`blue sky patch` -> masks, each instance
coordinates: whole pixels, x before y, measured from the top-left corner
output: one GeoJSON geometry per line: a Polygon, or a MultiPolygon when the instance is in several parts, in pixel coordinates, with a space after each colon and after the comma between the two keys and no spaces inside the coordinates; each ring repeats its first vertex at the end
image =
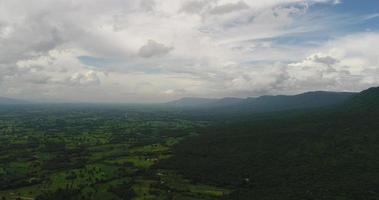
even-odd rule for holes
{"type": "Polygon", "coordinates": [[[78,58],[80,62],[88,66],[97,67],[95,68],[100,68],[109,67],[111,65],[116,63],[116,61],[110,59],[94,57],[90,56],[79,56],[78,58]]]}

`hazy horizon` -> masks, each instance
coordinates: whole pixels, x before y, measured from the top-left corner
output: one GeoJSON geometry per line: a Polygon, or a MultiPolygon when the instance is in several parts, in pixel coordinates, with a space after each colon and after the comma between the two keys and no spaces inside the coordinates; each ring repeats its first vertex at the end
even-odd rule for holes
{"type": "Polygon", "coordinates": [[[3,0],[0,4],[0,76],[0,96],[26,100],[76,102],[142,103],[165,102],[186,97],[204,97],[211,98],[234,97],[244,98],[264,95],[297,94],[309,91],[347,91],[356,92],[379,85],[379,11],[379,1],[371,0],[358,1],[350,0],[197,0],[169,0],[165,1],[151,0],[94,0],[69,1],[63,0],[37,0],[33,1],[3,0]]]}
{"type": "MultiPolygon", "coordinates": [[[[282,93],[266,95],[252,96],[241,97],[227,96],[220,97],[198,96],[187,96],[179,97],[175,99],[172,99],[164,101],[145,101],[143,102],[113,101],[90,100],[86,101],[69,100],[55,99],[47,99],[43,100],[39,99],[16,99],[16,98],[0,96],[0,101],[2,97],[3,98],[11,100],[18,100],[25,101],[28,105],[29,103],[34,104],[108,104],[113,105],[111,104],[118,105],[150,105],[163,104],[181,100],[186,99],[210,99],[218,100],[231,98],[240,99],[257,98],[265,96],[293,96],[300,95],[308,93],[325,92],[338,93],[348,93],[357,94],[363,91],[335,91],[317,90],[312,91],[305,91],[300,93],[288,94],[280,94],[282,93]]],[[[364,90],[369,89],[368,87],[364,90]]]]}

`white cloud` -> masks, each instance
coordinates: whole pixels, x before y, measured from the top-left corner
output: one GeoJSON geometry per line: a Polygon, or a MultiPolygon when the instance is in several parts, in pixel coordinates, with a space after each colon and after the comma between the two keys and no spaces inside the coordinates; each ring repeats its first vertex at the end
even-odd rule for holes
{"type": "Polygon", "coordinates": [[[379,33],[360,33],[350,35],[334,40],[330,41],[314,50],[315,51],[300,61],[294,62],[288,64],[280,63],[272,64],[256,65],[251,69],[246,69],[233,67],[232,69],[227,68],[226,77],[224,83],[228,94],[239,96],[246,96],[246,94],[254,96],[265,94],[293,94],[311,90],[353,91],[359,91],[370,87],[379,85],[379,53],[374,49],[379,43],[379,33]]]}
{"type": "Polygon", "coordinates": [[[351,90],[355,91],[364,89],[371,86],[379,85],[379,72],[379,58],[378,60],[379,53],[373,49],[379,44],[379,34],[369,33],[363,33],[359,34],[354,34],[330,42],[321,48],[319,53],[314,54],[301,62],[289,64],[289,73],[299,82],[297,87],[306,84],[303,90],[307,88],[320,89],[327,88],[333,90],[351,90]]]}
{"type": "Polygon", "coordinates": [[[89,71],[84,74],[80,73],[76,73],[72,75],[72,76],[67,79],[67,84],[75,86],[80,85],[86,85],[84,86],[93,85],[98,85],[100,84],[100,80],[96,73],[93,71],[89,71]]]}
{"type": "Polygon", "coordinates": [[[155,1],[153,0],[141,0],[140,5],[140,7],[144,10],[149,11],[153,11],[155,9],[156,5],[155,1]]]}
{"type": "Polygon", "coordinates": [[[219,5],[211,9],[210,13],[213,14],[219,15],[220,14],[224,14],[232,12],[235,12],[241,10],[247,9],[250,7],[243,1],[238,1],[240,2],[232,3],[228,3],[221,5],[219,5]]]}
{"type": "Polygon", "coordinates": [[[191,14],[200,13],[202,12],[205,7],[209,5],[209,3],[211,2],[202,0],[203,1],[196,0],[192,0],[194,1],[188,1],[183,3],[183,5],[181,9],[181,11],[186,12],[191,14]]]}
{"type": "MultiPolygon", "coordinates": [[[[14,0],[3,0],[0,9],[0,95],[12,95],[26,98],[59,99],[88,101],[146,101],[155,100],[162,101],[183,96],[218,96],[233,95],[242,96],[284,92],[288,93],[313,89],[330,89],[353,90],[376,84],[377,77],[378,57],[376,49],[378,38],[377,33],[366,33],[348,36],[311,46],[300,44],[279,44],[275,41],[288,37],[298,37],[333,28],[333,22],[311,23],[307,20],[313,18],[307,15],[313,4],[318,3],[333,5],[336,0],[169,0],[165,1],[147,0],[126,1],[122,0],[85,0],[77,1],[57,0],[53,1],[43,0],[28,1],[14,0]],[[87,56],[100,64],[88,66],[79,61],[79,56],[87,56]]],[[[365,19],[376,17],[367,15],[365,19]]]]}

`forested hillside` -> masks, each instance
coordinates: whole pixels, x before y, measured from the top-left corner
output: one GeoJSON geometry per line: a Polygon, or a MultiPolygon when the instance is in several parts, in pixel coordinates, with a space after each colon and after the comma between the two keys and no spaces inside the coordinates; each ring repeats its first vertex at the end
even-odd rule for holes
{"type": "Polygon", "coordinates": [[[346,102],[331,109],[304,113],[295,114],[283,119],[248,120],[232,124],[217,125],[206,130],[200,135],[184,141],[175,147],[175,156],[159,164],[165,167],[178,170],[187,177],[196,182],[207,183],[231,188],[235,191],[227,198],[233,199],[376,199],[379,195],[379,171],[377,167],[379,163],[379,100],[379,88],[371,88],[355,96],[346,102]]]}

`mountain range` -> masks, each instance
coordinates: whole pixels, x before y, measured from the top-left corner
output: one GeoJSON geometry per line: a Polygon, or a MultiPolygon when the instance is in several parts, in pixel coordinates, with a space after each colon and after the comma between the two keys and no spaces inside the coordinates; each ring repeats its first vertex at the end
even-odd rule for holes
{"type": "Polygon", "coordinates": [[[229,98],[214,99],[202,98],[190,98],[188,97],[166,103],[167,106],[173,107],[186,110],[209,110],[221,112],[221,111],[230,112],[249,112],[258,113],[280,111],[299,109],[306,109],[322,107],[335,105],[346,101],[356,95],[358,93],[346,92],[336,92],[316,91],[314,92],[308,92],[296,95],[286,95],[266,96],[242,98],[229,98]]]}
{"type": "MultiPolygon", "coordinates": [[[[301,109],[311,109],[336,105],[358,97],[362,100],[362,95],[366,95],[366,93],[370,93],[373,91],[379,90],[378,88],[371,88],[360,93],[346,92],[336,92],[318,91],[310,92],[294,95],[277,95],[273,96],[267,95],[258,97],[238,98],[233,97],[217,98],[206,98],[186,97],[176,100],[168,102],[163,104],[164,106],[186,111],[197,112],[204,111],[217,114],[242,113],[261,113],[292,110],[301,109]]],[[[0,97],[0,105],[23,104],[31,103],[30,102],[23,100],[5,97],[0,97]]],[[[356,100],[355,106],[359,106],[361,104],[367,105],[368,102],[360,103],[356,100]]],[[[375,99],[373,97],[371,104],[376,102],[379,98],[375,99]]]]}

